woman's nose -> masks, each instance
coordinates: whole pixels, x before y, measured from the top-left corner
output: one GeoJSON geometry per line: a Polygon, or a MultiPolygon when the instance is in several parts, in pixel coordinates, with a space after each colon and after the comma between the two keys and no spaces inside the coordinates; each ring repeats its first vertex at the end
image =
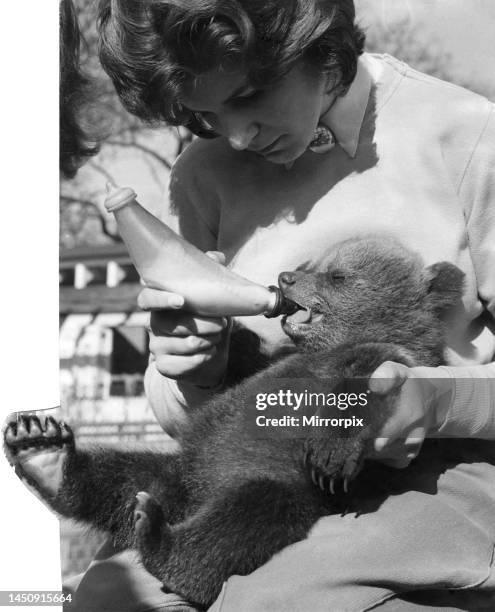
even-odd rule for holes
{"type": "Polygon", "coordinates": [[[229,127],[228,134],[228,141],[231,147],[236,150],[246,150],[256,137],[259,131],[258,125],[251,123],[243,126],[237,123],[229,127]]]}

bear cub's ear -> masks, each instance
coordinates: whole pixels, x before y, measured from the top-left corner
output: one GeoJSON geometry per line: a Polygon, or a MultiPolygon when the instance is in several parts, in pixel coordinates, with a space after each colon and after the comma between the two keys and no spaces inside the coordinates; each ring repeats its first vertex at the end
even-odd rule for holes
{"type": "Polygon", "coordinates": [[[439,315],[443,314],[455,305],[459,304],[462,297],[464,286],[464,279],[465,275],[458,267],[451,263],[447,262],[439,262],[426,268],[426,275],[428,286],[428,291],[427,300],[431,308],[439,315]]]}

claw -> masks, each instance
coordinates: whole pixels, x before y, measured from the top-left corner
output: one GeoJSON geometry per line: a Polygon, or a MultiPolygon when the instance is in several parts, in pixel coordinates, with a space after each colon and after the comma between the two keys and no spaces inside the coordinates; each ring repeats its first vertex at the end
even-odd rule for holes
{"type": "Polygon", "coordinates": [[[59,429],[58,425],[56,421],[53,417],[50,416],[45,419],[45,435],[48,437],[54,437],[58,435],[59,433],[59,429]]]}
{"type": "Polygon", "coordinates": [[[318,485],[318,483],[316,477],[316,471],[314,467],[311,470],[311,474],[312,482],[315,484],[313,485],[318,485]]]}
{"type": "Polygon", "coordinates": [[[41,436],[42,432],[41,424],[38,418],[39,417],[33,416],[30,421],[30,435],[33,436],[41,436]]]}
{"type": "Polygon", "coordinates": [[[319,487],[323,492],[325,489],[324,476],[322,475],[320,475],[318,481],[319,487]]]}
{"type": "Polygon", "coordinates": [[[27,429],[25,420],[22,416],[18,421],[17,428],[17,440],[20,441],[28,437],[28,429],[27,429]]]}
{"type": "Polygon", "coordinates": [[[14,424],[10,424],[7,429],[5,433],[5,440],[7,444],[12,444],[15,442],[16,438],[14,426],[14,424]]]}
{"type": "Polygon", "coordinates": [[[343,481],[343,488],[345,493],[348,493],[348,479],[346,476],[343,481]]]}
{"type": "Polygon", "coordinates": [[[59,426],[60,426],[61,434],[61,438],[63,443],[70,441],[72,437],[72,433],[70,428],[69,427],[64,421],[60,421],[59,426]]]}
{"type": "Polygon", "coordinates": [[[330,478],[329,483],[329,490],[332,495],[336,494],[335,493],[334,482],[334,478],[330,478]]]}

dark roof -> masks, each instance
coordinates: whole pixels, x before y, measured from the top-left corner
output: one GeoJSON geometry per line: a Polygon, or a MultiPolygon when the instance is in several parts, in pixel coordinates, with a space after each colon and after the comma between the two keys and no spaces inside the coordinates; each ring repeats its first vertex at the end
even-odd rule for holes
{"type": "Polygon", "coordinates": [[[121,242],[112,244],[78,247],[71,249],[60,249],[59,258],[61,267],[67,267],[79,262],[92,265],[104,265],[109,261],[115,261],[118,263],[131,263],[125,243],[121,242]]]}
{"type": "Polygon", "coordinates": [[[60,287],[60,314],[64,315],[73,314],[78,314],[116,312],[123,312],[128,313],[139,311],[137,304],[137,297],[142,288],[140,284],[129,283],[120,285],[116,287],[96,286],[91,286],[81,289],[76,289],[72,287],[60,287]]]}

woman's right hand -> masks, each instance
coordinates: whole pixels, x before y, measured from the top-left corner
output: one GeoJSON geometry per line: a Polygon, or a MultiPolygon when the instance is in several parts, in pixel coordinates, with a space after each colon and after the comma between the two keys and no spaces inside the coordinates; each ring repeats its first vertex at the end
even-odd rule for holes
{"type": "MultiPolygon", "coordinates": [[[[224,317],[215,318],[193,315],[182,310],[184,300],[182,296],[169,292],[145,287],[138,296],[138,304],[141,309],[150,311],[149,333],[150,337],[150,348],[157,370],[166,377],[185,382],[201,387],[215,387],[222,381],[227,365],[230,334],[230,320],[224,317]]],[[[212,251],[209,256],[220,262],[224,257],[212,251]]]]}

